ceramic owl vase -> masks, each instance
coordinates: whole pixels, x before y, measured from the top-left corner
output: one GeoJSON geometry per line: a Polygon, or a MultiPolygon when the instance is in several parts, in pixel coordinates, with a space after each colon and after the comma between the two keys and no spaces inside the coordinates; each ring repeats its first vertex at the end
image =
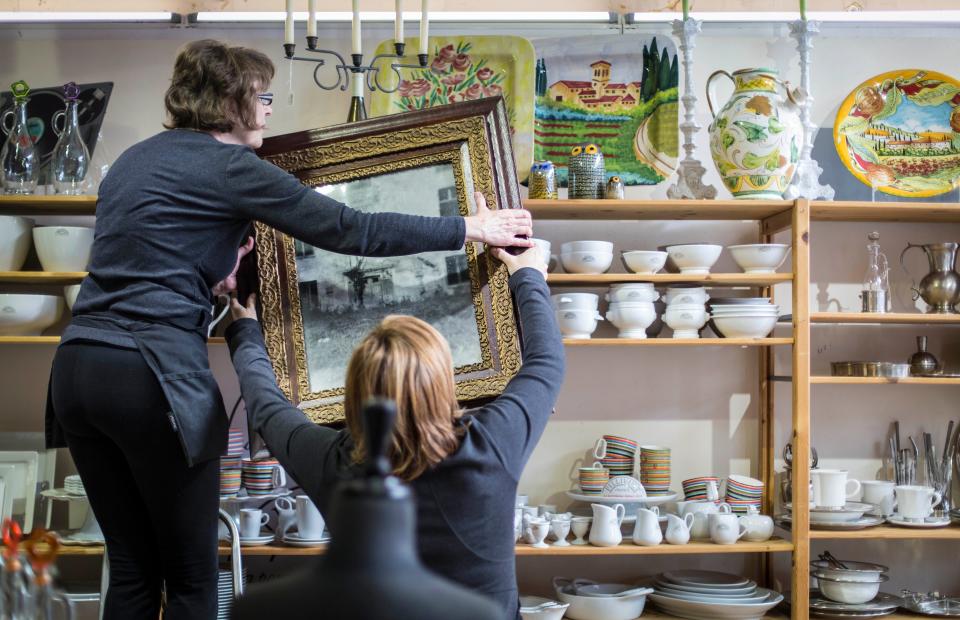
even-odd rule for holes
{"type": "Polygon", "coordinates": [[[573,199],[600,199],[604,197],[606,181],[604,157],[598,146],[592,143],[577,146],[572,149],[568,164],[568,198],[573,199]]]}
{"type": "Polygon", "coordinates": [[[800,93],[787,92],[786,99],[780,95],[780,88],[786,89],[786,85],[778,79],[776,71],[768,69],[743,69],[730,74],[722,70],[713,73],[707,81],[707,99],[713,119],[709,127],[710,149],[717,169],[726,187],[736,199],[781,199],[795,172],[803,144],[803,131],[799,116],[800,93]],[[734,81],[735,90],[724,106],[716,113],[710,84],[721,74],[734,81]]]}
{"type": "Polygon", "coordinates": [[[612,176],[607,182],[605,193],[605,199],[613,199],[622,200],[625,196],[624,184],[622,180],[619,176],[612,176]]]}
{"type": "Polygon", "coordinates": [[[550,199],[554,200],[558,198],[556,179],[556,173],[554,165],[551,161],[535,161],[531,167],[530,174],[528,178],[529,198],[534,199],[550,199]]]}

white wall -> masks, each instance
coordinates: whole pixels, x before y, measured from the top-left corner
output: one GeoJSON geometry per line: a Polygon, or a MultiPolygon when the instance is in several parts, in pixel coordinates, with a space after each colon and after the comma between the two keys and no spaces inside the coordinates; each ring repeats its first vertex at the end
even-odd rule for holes
{"type": "MultiPolygon", "coordinates": [[[[572,349],[568,351],[568,376],[555,413],[521,480],[521,489],[536,503],[566,503],[563,491],[570,487],[570,471],[602,433],[616,433],[673,447],[675,481],[700,474],[757,473],[757,350],[716,348],[653,349],[572,349]]],[[[115,88],[103,131],[105,145],[112,155],[161,129],[163,95],[177,48],[186,41],[207,36],[253,46],[268,53],[280,67],[272,89],[277,94],[270,126],[272,134],[338,123],[346,116],[347,96],[321,92],[312,83],[307,65],[294,64],[294,103],[288,106],[288,66],[281,61],[280,28],[233,29],[64,29],[0,30],[0,85],[22,78],[43,87],[68,81],[115,81],[115,88]]],[[[879,447],[891,419],[900,417],[905,432],[933,431],[941,442],[947,417],[954,413],[955,392],[949,388],[891,387],[814,387],[813,438],[823,464],[847,467],[857,476],[872,476],[879,464],[879,447]]],[[[908,65],[957,74],[960,40],[945,28],[832,29],[815,43],[813,120],[830,127],[839,102],[864,78],[908,65]]],[[[880,230],[881,244],[893,262],[906,241],[923,242],[957,239],[957,226],[816,224],[813,229],[813,305],[823,302],[820,292],[855,310],[867,231],[880,230]]],[[[539,222],[536,235],[557,241],[602,237],[616,242],[618,249],[648,248],[680,240],[706,240],[728,245],[757,239],[755,223],[609,222],[539,222]]],[[[748,31],[726,26],[708,28],[698,41],[696,79],[700,89],[712,70],[773,65],[797,82],[794,47],[783,27],[755,26],[748,31]]],[[[2,430],[40,430],[47,375],[53,346],[13,346],[0,349],[1,426],[2,430]]],[[[890,591],[906,586],[918,589],[958,589],[954,547],[936,543],[895,543],[833,546],[844,555],[896,564],[890,591]],[[940,570],[923,570],[923,557],[933,557],[940,570]]],[[[651,573],[663,567],[699,564],[753,570],[757,558],[674,558],[584,559],[567,563],[533,558],[519,560],[523,590],[545,592],[551,575],[560,574],[622,579],[651,573]]],[[[901,360],[913,351],[912,337],[921,329],[815,326],[813,372],[827,372],[829,360],[860,357],[901,360]]],[[[229,404],[239,393],[225,347],[212,347],[211,360],[229,404]]],[[[956,367],[957,336],[952,330],[922,329],[930,335],[933,352],[956,367]]],[[[777,450],[789,439],[790,390],[786,385],[777,388],[777,450]]],[[[571,28],[501,27],[499,32],[539,37],[570,33],[571,28]]],[[[896,268],[892,272],[898,309],[909,306],[906,277],[896,268]]],[[[345,29],[321,31],[322,43],[343,50],[349,45],[345,29]]],[[[710,171],[707,181],[721,187],[710,162],[705,133],[699,135],[700,156],[710,171]]],[[[492,33],[487,27],[458,28],[436,25],[433,34],[492,33]]],[[[390,34],[386,28],[364,28],[368,51],[390,34]]],[[[628,197],[663,197],[666,185],[651,190],[628,188],[628,197]]],[[[780,371],[787,372],[790,349],[782,346],[777,352],[780,371]]],[[[697,112],[701,126],[709,123],[703,97],[697,112]]],[[[717,270],[736,270],[725,255],[717,270]]],[[[914,256],[913,271],[922,273],[921,259],[914,256]]],[[[618,36],[599,29],[598,36],[618,36]]]]}

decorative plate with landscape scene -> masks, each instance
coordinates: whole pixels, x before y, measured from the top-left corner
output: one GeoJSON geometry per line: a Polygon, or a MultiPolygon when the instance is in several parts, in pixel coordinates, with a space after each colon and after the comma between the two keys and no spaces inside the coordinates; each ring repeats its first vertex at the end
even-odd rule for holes
{"type": "MultiPolygon", "coordinates": [[[[393,94],[376,90],[371,93],[371,117],[434,107],[440,105],[501,95],[505,101],[511,132],[511,139],[519,180],[526,180],[532,163],[534,58],[533,45],[526,39],[515,36],[454,36],[450,37],[429,37],[430,65],[427,69],[400,69],[400,85],[393,94]]],[[[381,68],[380,82],[389,90],[397,85],[397,77],[385,60],[376,64],[381,68]]],[[[419,38],[405,38],[407,53],[403,63],[416,64],[415,51],[419,49],[419,38]]],[[[393,39],[378,44],[375,54],[393,53],[393,39]]]]}
{"type": "Polygon", "coordinates": [[[860,181],[882,192],[892,195],[917,198],[934,196],[954,190],[960,179],[960,81],[938,72],[916,69],[905,69],[881,74],[865,81],[855,88],[840,106],[834,128],[834,137],[840,159],[860,181]]]}
{"type": "Polygon", "coordinates": [[[536,160],[551,160],[556,166],[558,181],[566,184],[568,159],[573,146],[586,143],[598,144],[605,157],[606,174],[619,176],[626,185],[654,185],[663,181],[675,170],[678,160],[678,86],[679,74],[676,46],[669,37],[591,37],[537,39],[534,44],[538,61],[543,61],[537,72],[534,130],[534,156],[536,160]]]}

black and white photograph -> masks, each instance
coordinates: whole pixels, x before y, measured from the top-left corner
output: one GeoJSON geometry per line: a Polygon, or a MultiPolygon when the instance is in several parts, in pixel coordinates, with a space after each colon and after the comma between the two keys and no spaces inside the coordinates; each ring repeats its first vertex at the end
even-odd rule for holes
{"type": "MultiPolygon", "coordinates": [[[[481,340],[472,297],[466,249],[449,252],[430,252],[407,256],[384,258],[356,257],[327,252],[297,241],[295,247],[300,303],[311,392],[318,392],[344,386],[345,370],[354,347],[384,317],[391,314],[413,315],[430,323],[449,341],[455,368],[482,362],[481,340]]],[[[392,211],[428,216],[453,216],[461,214],[453,165],[447,163],[410,169],[317,187],[317,191],[361,211],[392,211]]]]}

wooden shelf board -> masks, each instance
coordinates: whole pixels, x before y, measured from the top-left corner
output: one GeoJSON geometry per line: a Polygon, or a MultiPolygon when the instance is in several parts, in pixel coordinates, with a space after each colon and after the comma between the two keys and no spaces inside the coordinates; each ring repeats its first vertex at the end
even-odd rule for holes
{"type": "MultiPolygon", "coordinates": [[[[37,344],[59,344],[60,340],[60,336],[0,336],[0,345],[9,344],[18,344],[22,345],[37,344]]],[[[225,339],[221,337],[213,337],[208,340],[208,345],[221,345],[226,344],[225,339]]]]}
{"type": "Polygon", "coordinates": [[[813,384],[856,385],[884,385],[895,384],[918,385],[960,385],[960,377],[906,377],[902,378],[882,377],[846,377],[824,376],[812,376],[809,381],[813,384]]]}
{"type": "Polygon", "coordinates": [[[692,542],[686,545],[678,545],[662,544],[651,547],[638,546],[628,542],[614,547],[598,547],[590,545],[577,545],[579,546],[537,548],[527,545],[517,545],[516,550],[517,557],[534,556],[580,556],[643,555],[677,555],[788,552],[793,550],[792,542],[775,537],[768,541],[761,543],[739,542],[733,545],[720,545],[708,542],[692,542]]]}
{"type": "Polygon", "coordinates": [[[49,284],[53,285],[78,283],[88,274],[85,272],[54,272],[20,271],[13,272],[7,271],[0,271],[0,283],[27,284],[49,284]]]}
{"type": "Polygon", "coordinates": [[[685,283],[700,283],[710,286],[742,286],[761,287],[770,286],[777,283],[792,281],[793,277],[791,273],[763,274],[753,274],[737,273],[725,274],[721,273],[701,275],[663,273],[653,274],[632,274],[607,273],[603,274],[548,274],[547,281],[551,286],[607,286],[613,283],[630,282],[648,282],[660,284],[685,283]]]}
{"type": "Polygon", "coordinates": [[[564,344],[573,347],[589,347],[593,346],[614,347],[646,346],[657,347],[686,346],[690,347],[709,346],[762,346],[789,345],[793,344],[793,338],[764,338],[760,339],[738,338],[711,338],[689,339],[658,338],[636,339],[605,338],[592,338],[588,339],[564,339],[564,344]]]}
{"type": "MultiPolygon", "coordinates": [[[[677,617],[658,610],[649,603],[644,607],[641,618],[645,620],[650,618],[666,620],[677,620],[677,617]]],[[[761,620],[786,620],[789,616],[777,610],[772,610],[763,616],[761,620]]],[[[885,618],[895,618],[898,616],[888,616],[885,618]]]]}
{"type": "Polygon", "coordinates": [[[792,208],[792,201],[706,200],[540,200],[526,199],[524,205],[536,219],[567,220],[762,220],[792,208]]]}
{"type": "Polygon", "coordinates": [[[920,529],[882,525],[862,530],[852,531],[842,531],[810,530],[810,536],[811,540],[822,539],[830,540],[837,539],[878,540],[955,540],[960,541],[960,527],[953,525],[947,527],[931,529],[920,529]]]}
{"type": "Polygon", "coordinates": [[[811,314],[811,323],[863,324],[960,324],[960,314],[935,314],[913,313],[871,313],[849,312],[819,312],[811,314]]]}
{"type": "Polygon", "coordinates": [[[0,215],[22,215],[26,216],[39,215],[95,215],[97,196],[72,196],[50,195],[8,196],[0,196],[0,215]]]}
{"type": "Polygon", "coordinates": [[[936,223],[951,222],[960,223],[960,203],[891,202],[813,201],[810,205],[811,221],[860,221],[883,222],[932,222],[936,223]]]}

